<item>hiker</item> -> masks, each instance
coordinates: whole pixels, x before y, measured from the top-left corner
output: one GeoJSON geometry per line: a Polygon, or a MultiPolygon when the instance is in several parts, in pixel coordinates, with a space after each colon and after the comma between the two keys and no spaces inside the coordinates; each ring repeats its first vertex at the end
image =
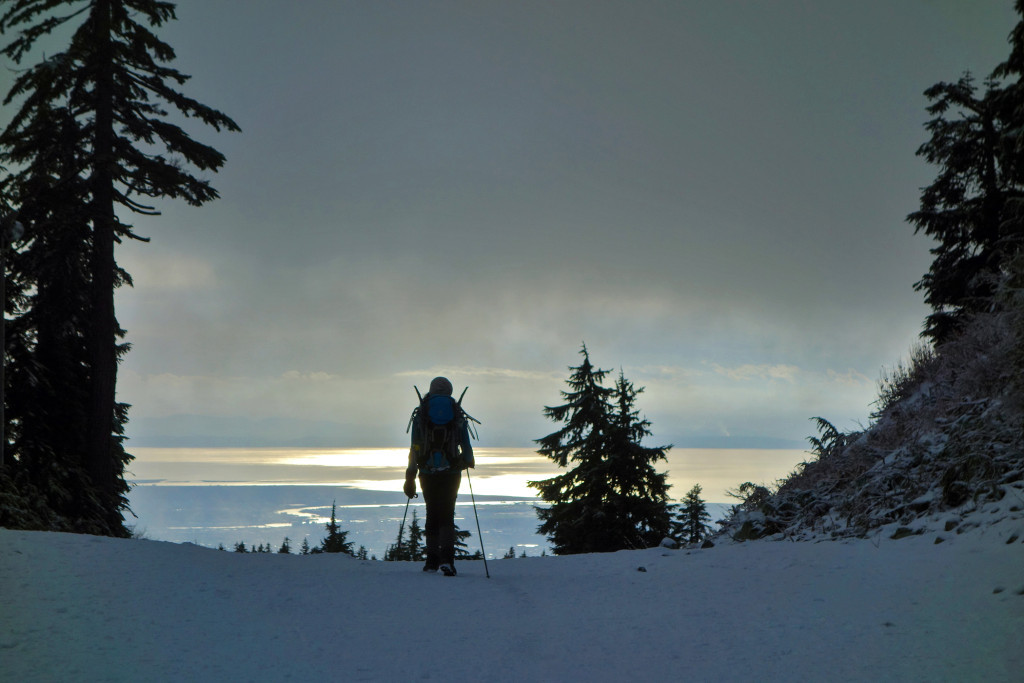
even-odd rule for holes
{"type": "Polygon", "coordinates": [[[475,467],[467,417],[460,405],[452,396],[453,386],[447,378],[437,377],[431,381],[429,390],[413,414],[411,446],[403,491],[409,499],[415,497],[417,472],[426,507],[425,537],[426,549],[426,562],[422,571],[432,572],[441,571],[447,576],[454,576],[455,536],[454,513],[462,470],[475,467]]]}

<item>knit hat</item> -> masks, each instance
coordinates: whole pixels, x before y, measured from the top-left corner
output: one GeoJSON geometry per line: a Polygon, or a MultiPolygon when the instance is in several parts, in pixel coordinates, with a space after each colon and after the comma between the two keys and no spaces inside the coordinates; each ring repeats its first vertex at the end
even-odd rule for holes
{"type": "Polygon", "coordinates": [[[453,386],[447,378],[443,377],[436,377],[430,382],[429,393],[433,395],[444,395],[451,396],[453,392],[453,386]]]}

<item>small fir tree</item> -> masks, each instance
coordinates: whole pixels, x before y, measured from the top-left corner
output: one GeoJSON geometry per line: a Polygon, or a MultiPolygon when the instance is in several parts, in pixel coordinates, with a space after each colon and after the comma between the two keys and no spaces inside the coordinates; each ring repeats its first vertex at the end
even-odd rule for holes
{"type": "Polygon", "coordinates": [[[574,462],[573,468],[550,479],[528,482],[550,506],[536,509],[541,522],[538,532],[548,537],[556,554],[617,551],[621,549],[649,547],[658,544],[670,529],[666,474],[654,472],[653,462],[664,459],[669,447],[649,448],[641,445],[642,438],[650,435],[649,422],[639,417],[634,401],[643,388],[637,389],[621,374],[614,388],[604,387],[603,381],[608,371],[595,368],[591,363],[587,349],[583,344],[581,365],[569,368],[572,372],[567,382],[571,390],[561,392],[566,402],[559,406],[545,408],[544,413],[551,420],[564,423],[561,429],[538,440],[539,452],[564,469],[574,462]]]}
{"type": "Polygon", "coordinates": [[[411,522],[409,528],[409,539],[407,545],[407,556],[409,560],[416,561],[425,559],[425,553],[426,549],[424,544],[425,532],[419,521],[416,510],[414,508],[411,522]]]}
{"type": "Polygon", "coordinates": [[[408,527],[408,540],[404,539],[406,528],[400,525],[396,543],[391,545],[385,550],[384,561],[417,561],[425,558],[425,548],[423,544],[424,532],[419,522],[417,513],[414,508],[411,522],[408,527]]]}
{"type": "Polygon", "coordinates": [[[405,529],[404,525],[400,525],[398,535],[395,543],[389,545],[386,549],[383,558],[384,561],[401,561],[407,559],[403,553],[403,549],[406,545],[404,540],[405,536],[405,529]]]}
{"type": "Polygon", "coordinates": [[[305,537],[300,547],[300,555],[306,555],[310,554],[311,550],[309,542],[307,537],[305,537]]]}
{"type": "Polygon", "coordinates": [[[467,530],[463,530],[456,524],[454,528],[455,534],[455,555],[456,559],[471,559],[471,556],[468,550],[467,540],[471,537],[471,532],[467,530]]]}
{"type": "Polygon", "coordinates": [[[286,536],[283,541],[283,542],[278,551],[279,554],[291,554],[292,552],[290,544],[290,539],[286,536]]]}
{"type": "Polygon", "coordinates": [[[677,516],[676,530],[679,537],[684,543],[700,543],[708,537],[712,528],[709,524],[711,517],[707,510],[705,501],[701,497],[702,489],[699,484],[695,484],[681,501],[682,505],[677,516]]]}
{"type": "Polygon", "coordinates": [[[336,520],[336,501],[332,506],[332,512],[330,520],[326,526],[327,536],[321,541],[320,552],[327,553],[343,553],[352,555],[352,550],[353,542],[347,540],[348,531],[342,531],[336,520]]]}

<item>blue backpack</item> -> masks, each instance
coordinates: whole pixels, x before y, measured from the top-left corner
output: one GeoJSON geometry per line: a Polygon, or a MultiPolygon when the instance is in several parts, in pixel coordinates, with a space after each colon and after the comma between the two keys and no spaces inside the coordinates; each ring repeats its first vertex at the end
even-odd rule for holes
{"type": "Polygon", "coordinates": [[[428,473],[444,471],[452,469],[462,469],[464,465],[460,447],[463,433],[468,427],[468,421],[478,422],[462,410],[460,402],[447,395],[428,395],[421,398],[420,405],[414,410],[410,419],[410,427],[415,424],[422,439],[422,448],[418,456],[417,465],[421,471],[428,473]]]}

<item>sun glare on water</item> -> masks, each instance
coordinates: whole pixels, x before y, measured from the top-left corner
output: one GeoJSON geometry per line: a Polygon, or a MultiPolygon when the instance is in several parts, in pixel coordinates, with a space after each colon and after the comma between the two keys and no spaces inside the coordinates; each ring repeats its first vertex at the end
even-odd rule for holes
{"type": "Polygon", "coordinates": [[[389,468],[404,467],[407,463],[408,449],[398,448],[369,448],[365,449],[349,449],[325,451],[299,452],[286,453],[269,461],[273,464],[284,465],[297,465],[335,467],[385,467],[389,468]]]}

